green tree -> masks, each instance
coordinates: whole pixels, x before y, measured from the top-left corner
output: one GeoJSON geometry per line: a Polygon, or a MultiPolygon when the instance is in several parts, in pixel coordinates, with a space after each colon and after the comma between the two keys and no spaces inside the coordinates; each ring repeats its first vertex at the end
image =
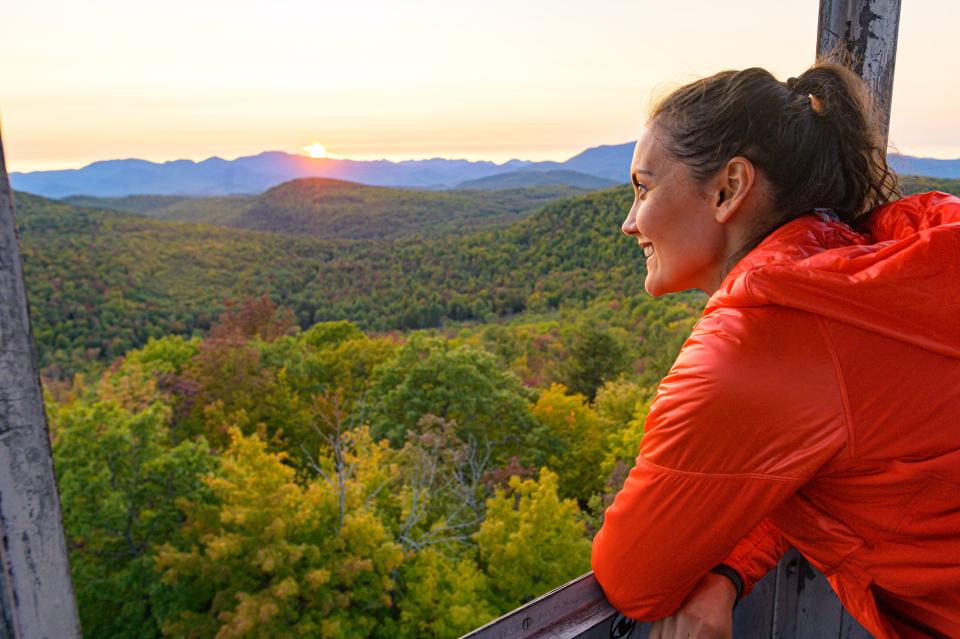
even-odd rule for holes
{"type": "Polygon", "coordinates": [[[84,633],[92,637],[143,638],[158,636],[165,593],[153,563],[159,546],[177,539],[183,519],[179,500],[186,499],[205,505],[210,496],[200,477],[214,470],[216,465],[203,441],[172,443],[168,427],[170,409],[158,403],[136,414],[108,401],[89,406],[79,403],[65,407],[52,407],[51,419],[57,426],[53,448],[73,578],[84,633]]]}
{"type": "Polygon", "coordinates": [[[437,548],[429,547],[416,553],[413,558],[405,563],[400,573],[399,581],[403,584],[403,596],[397,598],[397,620],[387,625],[381,636],[414,639],[429,637],[443,638],[460,636],[486,623],[497,615],[497,610],[488,600],[490,596],[487,579],[470,557],[450,558],[437,548]]]}
{"type": "Polygon", "coordinates": [[[142,349],[130,351],[103,373],[95,385],[95,394],[99,399],[113,401],[130,411],[141,411],[159,399],[172,405],[176,399],[169,386],[169,381],[181,373],[184,367],[197,353],[200,338],[186,339],[180,336],[168,336],[161,339],[151,338],[142,349]]]}
{"type": "Polygon", "coordinates": [[[377,379],[371,390],[372,403],[371,424],[377,436],[384,436],[399,444],[424,415],[434,415],[456,423],[458,437],[463,441],[495,446],[495,458],[502,460],[517,454],[531,454],[525,445],[538,426],[530,413],[527,399],[529,394],[512,374],[504,370],[489,353],[466,347],[450,347],[444,340],[413,337],[401,350],[397,358],[378,370],[377,379]]]}
{"type": "Polygon", "coordinates": [[[624,371],[629,363],[626,352],[611,330],[598,327],[590,323],[584,323],[577,326],[568,341],[568,356],[561,368],[561,380],[571,391],[584,395],[592,403],[597,390],[606,381],[615,378],[624,371]]]}
{"type": "Polygon", "coordinates": [[[648,401],[655,394],[655,388],[647,387],[622,377],[606,382],[597,392],[594,402],[594,407],[598,414],[605,419],[610,421],[615,429],[624,426],[636,416],[638,405],[643,402],[648,401]]]}
{"type": "Polygon", "coordinates": [[[608,493],[617,493],[621,487],[628,471],[632,468],[639,453],[640,444],[643,437],[646,418],[649,410],[649,400],[637,402],[634,412],[633,418],[623,426],[616,428],[609,433],[606,444],[606,451],[602,461],[599,466],[599,476],[605,483],[608,493]]]}
{"type": "Polygon", "coordinates": [[[584,504],[592,493],[600,490],[603,485],[595,470],[604,457],[605,437],[608,425],[585,401],[584,396],[577,394],[567,395],[562,385],[556,384],[542,392],[533,408],[533,414],[546,428],[551,437],[552,445],[545,462],[559,477],[559,492],[562,497],[580,499],[584,504]]]}

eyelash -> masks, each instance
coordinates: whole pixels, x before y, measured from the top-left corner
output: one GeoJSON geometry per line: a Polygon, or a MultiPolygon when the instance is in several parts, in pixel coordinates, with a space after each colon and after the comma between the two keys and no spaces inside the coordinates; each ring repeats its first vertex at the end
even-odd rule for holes
{"type": "Polygon", "coordinates": [[[649,187],[642,183],[633,180],[633,184],[637,192],[637,197],[642,200],[646,196],[649,191],[649,187]]]}

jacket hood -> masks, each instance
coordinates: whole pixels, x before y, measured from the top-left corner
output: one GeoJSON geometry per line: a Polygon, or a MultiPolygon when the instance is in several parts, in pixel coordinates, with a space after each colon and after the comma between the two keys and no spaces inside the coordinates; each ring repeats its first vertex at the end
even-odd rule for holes
{"type": "Polygon", "coordinates": [[[718,307],[738,307],[774,304],[813,313],[905,342],[945,356],[960,358],[960,198],[937,191],[903,198],[877,209],[856,230],[826,214],[804,215],[777,229],[736,265],[707,303],[705,314],[718,307]]]}

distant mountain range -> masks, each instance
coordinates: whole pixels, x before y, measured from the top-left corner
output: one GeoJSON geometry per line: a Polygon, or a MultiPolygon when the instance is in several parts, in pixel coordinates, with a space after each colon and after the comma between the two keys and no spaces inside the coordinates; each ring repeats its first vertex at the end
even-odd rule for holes
{"type": "Polygon", "coordinates": [[[181,160],[159,163],[135,159],[100,161],[79,169],[10,173],[12,186],[16,189],[48,197],[59,198],[74,195],[113,197],[144,194],[155,195],[212,196],[257,194],[290,180],[309,177],[325,177],[370,185],[433,189],[464,188],[520,188],[533,186],[560,185],[582,188],[599,188],[627,182],[627,169],[632,152],[632,143],[591,148],[563,162],[538,162],[511,160],[501,164],[484,161],[453,160],[440,158],[410,161],[317,159],[280,152],[268,152],[227,161],[216,156],[200,162],[181,160]],[[504,176],[506,183],[502,186],[478,184],[472,186],[460,185],[494,176],[504,176]]]}
{"type": "MultiPolygon", "coordinates": [[[[215,157],[199,162],[181,160],[159,163],[135,159],[100,161],[79,169],[12,173],[10,177],[14,189],[54,198],[76,195],[115,197],[142,194],[159,195],[212,196],[257,194],[290,180],[308,177],[325,177],[378,186],[396,186],[427,189],[471,188],[486,189],[517,188],[558,184],[580,188],[598,188],[626,182],[633,147],[631,143],[592,147],[563,162],[538,162],[511,160],[501,164],[484,161],[453,160],[440,158],[394,162],[386,160],[370,161],[310,158],[276,151],[229,160],[215,157]]],[[[945,178],[960,178],[960,160],[942,160],[891,154],[890,163],[898,173],[945,178]]]]}

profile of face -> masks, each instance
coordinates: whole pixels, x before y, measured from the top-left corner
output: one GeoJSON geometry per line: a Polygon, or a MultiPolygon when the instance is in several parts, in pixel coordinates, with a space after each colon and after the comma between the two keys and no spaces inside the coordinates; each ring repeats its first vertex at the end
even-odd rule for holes
{"type": "Polygon", "coordinates": [[[655,296],[690,289],[698,289],[711,294],[719,287],[725,263],[730,251],[728,230],[725,226],[723,186],[718,179],[702,183],[692,178],[686,165],[668,152],[658,138],[659,132],[655,126],[647,126],[637,142],[630,170],[636,198],[622,227],[624,233],[637,238],[646,260],[645,290],[655,296]]]}

